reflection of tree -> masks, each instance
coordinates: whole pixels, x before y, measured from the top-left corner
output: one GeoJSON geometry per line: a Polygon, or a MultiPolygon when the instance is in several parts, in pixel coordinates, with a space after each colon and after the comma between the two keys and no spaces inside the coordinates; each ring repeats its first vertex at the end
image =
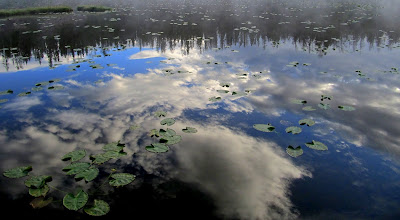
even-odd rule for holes
{"type": "Polygon", "coordinates": [[[19,69],[21,62],[16,61],[22,59],[26,61],[33,59],[40,62],[46,55],[50,66],[59,61],[61,57],[84,55],[88,52],[88,47],[101,47],[103,51],[126,45],[126,40],[132,39],[132,46],[154,48],[158,51],[175,50],[178,45],[184,54],[189,54],[192,48],[197,47],[200,51],[234,45],[242,46],[255,45],[266,47],[266,45],[279,46],[279,42],[291,40],[297,48],[323,55],[331,48],[340,51],[349,46],[360,50],[364,41],[368,42],[370,48],[377,46],[390,46],[398,40],[398,27],[378,15],[378,7],[369,5],[359,5],[347,3],[326,4],[316,7],[290,5],[285,3],[270,3],[257,3],[249,7],[243,4],[235,5],[224,3],[216,5],[196,5],[188,3],[184,5],[173,5],[166,3],[161,3],[137,9],[129,8],[121,9],[116,12],[98,15],[79,13],[70,15],[15,18],[2,22],[0,37],[0,47],[9,48],[17,48],[17,50],[4,50],[0,52],[8,67],[8,59],[12,59],[19,69]],[[350,46],[347,42],[354,42],[350,46]]]}

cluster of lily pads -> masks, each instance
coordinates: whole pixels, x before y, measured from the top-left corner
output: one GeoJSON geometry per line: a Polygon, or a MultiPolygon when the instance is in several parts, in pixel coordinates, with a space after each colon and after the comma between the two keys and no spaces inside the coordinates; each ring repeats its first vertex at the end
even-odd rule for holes
{"type": "MultiPolygon", "coordinates": [[[[328,150],[328,147],[324,143],[314,140],[311,141],[304,144],[309,148],[322,151],[328,150]]],[[[300,145],[296,147],[290,146],[286,147],[286,151],[289,155],[293,157],[297,157],[303,154],[303,150],[300,145]]],[[[270,124],[253,124],[253,128],[259,131],[266,132],[276,132],[274,126],[270,124]]],[[[297,126],[290,126],[285,129],[286,133],[297,134],[302,133],[302,128],[297,126]]],[[[313,126],[316,122],[314,120],[307,118],[298,121],[298,125],[307,125],[307,127],[313,126]]],[[[307,102],[306,100],[296,99],[292,99],[291,102],[295,104],[305,105],[307,102]]],[[[352,111],[356,109],[351,106],[338,106],[338,108],[344,111],[352,111]]],[[[321,101],[330,100],[334,97],[327,95],[321,95],[321,101]]],[[[321,103],[317,106],[323,109],[327,109],[331,106],[325,103],[321,103]]],[[[310,111],[317,110],[310,106],[306,106],[302,109],[306,111],[310,111]]]]}
{"type": "MultiPolygon", "coordinates": [[[[110,210],[108,203],[103,200],[95,199],[90,207],[87,204],[89,200],[89,194],[81,189],[74,193],[68,193],[51,186],[48,183],[52,181],[52,176],[48,175],[30,175],[30,173],[33,169],[32,166],[23,166],[10,169],[3,172],[3,176],[10,178],[18,178],[29,177],[24,182],[28,190],[29,194],[36,198],[29,204],[34,208],[42,208],[53,202],[53,197],[48,197],[51,188],[66,193],[62,201],[65,208],[73,211],[77,211],[83,208],[84,212],[92,216],[102,216],[107,214],[110,210]]],[[[86,183],[87,183],[96,179],[99,173],[98,166],[112,159],[116,159],[127,154],[123,150],[126,144],[123,144],[118,141],[118,142],[109,143],[103,147],[103,153],[90,156],[91,163],[87,162],[78,162],[86,156],[86,150],[82,149],[73,151],[66,154],[61,158],[64,161],[70,161],[70,163],[62,169],[67,175],[74,175],[74,179],[77,181],[84,179],[86,183]]],[[[100,188],[107,180],[110,186],[117,187],[124,186],[134,181],[136,177],[135,175],[128,173],[115,173],[116,169],[112,169],[110,174],[100,188]]]]}
{"type": "MultiPolygon", "coordinates": [[[[176,134],[176,132],[172,129],[168,128],[166,129],[153,129],[149,132],[149,136],[152,137],[160,138],[160,139],[157,144],[157,142],[145,147],[146,150],[153,153],[164,153],[169,151],[169,145],[177,144],[178,143],[182,140],[181,136],[176,134]]],[[[174,124],[175,123],[175,119],[171,118],[166,118],[162,120],[161,119],[160,124],[163,125],[170,126],[174,124]]],[[[187,127],[183,129],[182,128],[182,132],[187,133],[197,133],[197,129],[192,127],[187,127]]],[[[158,111],[153,114],[157,117],[166,117],[167,113],[163,111],[158,111]]]]}

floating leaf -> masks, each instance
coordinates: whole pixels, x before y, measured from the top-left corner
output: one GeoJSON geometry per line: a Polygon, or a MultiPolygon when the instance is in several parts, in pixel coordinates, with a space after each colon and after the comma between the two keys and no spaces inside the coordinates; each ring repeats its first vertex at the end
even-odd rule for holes
{"type": "Polygon", "coordinates": [[[167,113],[163,111],[157,111],[156,113],[155,111],[155,116],[158,117],[166,117],[167,113]]]}
{"type": "Polygon", "coordinates": [[[71,162],[75,162],[80,160],[86,156],[86,152],[83,148],[82,150],[76,150],[68,153],[63,156],[62,159],[64,161],[71,160],[71,162]]]}
{"type": "Polygon", "coordinates": [[[29,188],[29,194],[32,196],[37,197],[44,196],[49,192],[50,188],[46,185],[45,185],[41,188],[36,188],[38,189],[33,188],[29,188]]]}
{"type": "Polygon", "coordinates": [[[233,94],[231,95],[238,96],[245,96],[248,94],[246,92],[236,91],[238,92],[235,91],[231,93],[233,94]]]}
{"type": "Polygon", "coordinates": [[[83,179],[87,182],[89,182],[93,180],[97,177],[99,173],[99,169],[97,168],[90,168],[86,170],[84,170],[84,171],[77,174],[74,178],[78,180],[83,179]]]}
{"type": "Polygon", "coordinates": [[[306,106],[302,108],[304,111],[312,111],[317,110],[311,106],[306,106]]]}
{"type": "Polygon", "coordinates": [[[35,84],[35,86],[45,86],[49,84],[49,81],[43,81],[45,82],[40,82],[35,84]]]}
{"type": "Polygon", "coordinates": [[[109,204],[102,200],[94,200],[94,204],[93,206],[89,208],[85,208],[84,211],[88,214],[92,216],[102,216],[107,214],[110,210],[109,204]]]}
{"type": "Polygon", "coordinates": [[[0,99],[0,103],[4,103],[8,101],[8,99],[0,99]]]}
{"type": "Polygon", "coordinates": [[[230,83],[220,83],[220,86],[225,87],[230,87],[230,83]]]}
{"type": "Polygon", "coordinates": [[[325,99],[331,100],[333,97],[334,96],[322,95],[321,96],[321,101],[323,101],[325,99]]]}
{"type": "Polygon", "coordinates": [[[265,132],[271,132],[275,130],[275,127],[270,124],[254,124],[253,127],[254,128],[257,130],[265,132]]]}
{"type": "Polygon", "coordinates": [[[106,152],[101,154],[93,155],[91,156],[91,160],[96,164],[102,164],[112,159],[116,159],[123,156],[127,155],[127,153],[122,151],[119,152],[115,151],[108,151],[106,152]]]}
{"type": "Polygon", "coordinates": [[[326,110],[330,108],[330,104],[319,103],[318,106],[320,108],[326,110]]]}
{"type": "Polygon", "coordinates": [[[47,90],[61,90],[65,88],[62,86],[51,86],[47,88],[49,89],[47,90]]]}
{"type": "Polygon", "coordinates": [[[128,129],[132,130],[132,131],[137,129],[141,127],[140,126],[136,124],[133,125],[129,127],[131,128],[128,129]]]}
{"type": "Polygon", "coordinates": [[[299,146],[295,148],[291,147],[293,146],[288,146],[286,150],[287,153],[291,156],[296,158],[297,157],[303,154],[303,151],[300,146],[299,146]]]}
{"type": "Polygon", "coordinates": [[[338,106],[338,108],[344,111],[353,111],[356,109],[354,107],[350,106],[338,106]]]}
{"type": "Polygon", "coordinates": [[[174,124],[175,122],[176,121],[172,118],[165,118],[167,119],[163,119],[160,123],[161,125],[165,125],[170,126],[174,124]]]}
{"type": "Polygon", "coordinates": [[[0,95],[2,95],[13,94],[13,90],[8,90],[4,91],[0,91],[0,95]]]}
{"type": "Polygon", "coordinates": [[[197,133],[197,129],[192,127],[187,127],[184,129],[182,129],[183,132],[188,133],[197,133]]]}
{"type": "Polygon", "coordinates": [[[87,202],[89,197],[87,193],[82,190],[81,190],[76,194],[69,193],[63,197],[63,204],[67,209],[71,210],[76,211],[84,207],[87,202]]]}
{"type": "Polygon", "coordinates": [[[310,143],[306,143],[305,145],[310,148],[312,149],[319,150],[328,150],[328,147],[324,144],[318,141],[314,141],[314,140],[310,143]]]}
{"type": "Polygon", "coordinates": [[[8,170],[3,173],[4,176],[10,178],[20,178],[28,175],[29,172],[32,171],[32,166],[22,166],[24,167],[19,167],[11,169],[8,170]]]}
{"type": "Polygon", "coordinates": [[[108,144],[103,147],[103,150],[106,151],[113,151],[118,152],[122,151],[125,146],[125,144],[121,144],[119,140],[118,142],[113,142],[108,144]]]}
{"type": "Polygon", "coordinates": [[[68,172],[65,174],[70,175],[77,174],[89,168],[90,167],[90,163],[82,162],[76,162],[78,163],[74,163],[70,164],[62,169],[64,172],[68,172]]]}
{"type": "Polygon", "coordinates": [[[155,153],[164,153],[168,151],[169,149],[169,148],[166,144],[162,143],[154,143],[149,146],[147,146],[145,147],[147,151],[155,153]]]}
{"type": "Polygon", "coordinates": [[[52,177],[50,176],[44,175],[40,175],[42,176],[33,176],[28,179],[25,181],[25,185],[29,188],[34,188],[38,189],[44,187],[46,183],[52,181],[52,177]]]}
{"type": "Polygon", "coordinates": [[[295,104],[305,104],[308,102],[306,100],[296,99],[291,99],[291,102],[295,104]]]}
{"type": "Polygon", "coordinates": [[[23,93],[19,93],[18,96],[21,97],[26,96],[31,94],[31,92],[21,92],[23,93]]]}
{"type": "Polygon", "coordinates": [[[126,185],[132,182],[133,182],[136,177],[137,176],[127,173],[115,173],[117,174],[113,174],[110,176],[111,180],[109,182],[110,185],[113,186],[117,187],[126,185]]]}
{"type": "Polygon", "coordinates": [[[230,91],[228,90],[216,90],[217,92],[222,93],[228,93],[230,91]]]}
{"type": "Polygon", "coordinates": [[[33,208],[37,209],[42,208],[50,204],[53,200],[53,198],[51,197],[45,200],[44,197],[39,197],[37,198],[36,198],[30,202],[30,204],[33,208]]]}
{"type": "Polygon", "coordinates": [[[173,129],[171,129],[167,128],[167,130],[161,129],[159,131],[159,135],[163,137],[171,137],[177,134],[176,133],[173,129]]]}
{"type": "Polygon", "coordinates": [[[172,145],[180,142],[182,139],[180,135],[175,135],[171,136],[164,136],[160,139],[160,143],[165,143],[167,145],[172,145]]]}
{"type": "Polygon", "coordinates": [[[311,119],[303,119],[299,121],[300,126],[301,125],[303,125],[307,124],[307,126],[313,126],[315,123],[315,121],[311,119]]]}
{"type": "Polygon", "coordinates": [[[287,128],[284,130],[288,133],[296,134],[301,133],[302,129],[300,127],[292,126],[287,128]]]}
{"type": "Polygon", "coordinates": [[[30,90],[36,92],[43,90],[43,87],[35,87],[30,90]]]}
{"type": "Polygon", "coordinates": [[[160,135],[158,130],[156,129],[152,129],[151,131],[150,129],[149,136],[153,137],[154,136],[159,137],[160,135]]]}
{"type": "Polygon", "coordinates": [[[209,101],[216,102],[216,101],[220,101],[221,99],[221,97],[214,97],[216,96],[209,98],[209,101]]]}

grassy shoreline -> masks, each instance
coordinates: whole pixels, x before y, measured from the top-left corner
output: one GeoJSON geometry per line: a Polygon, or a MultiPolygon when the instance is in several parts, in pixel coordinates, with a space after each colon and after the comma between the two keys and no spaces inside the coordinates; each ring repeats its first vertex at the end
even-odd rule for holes
{"type": "Polygon", "coordinates": [[[48,7],[37,7],[33,8],[15,9],[6,9],[0,10],[0,17],[7,17],[25,15],[33,15],[45,13],[61,13],[65,12],[69,13],[73,11],[74,10],[70,7],[66,6],[52,6],[48,7]]]}
{"type": "Polygon", "coordinates": [[[103,6],[87,5],[77,6],[77,11],[95,12],[100,12],[111,11],[112,9],[113,8],[103,6]]]}

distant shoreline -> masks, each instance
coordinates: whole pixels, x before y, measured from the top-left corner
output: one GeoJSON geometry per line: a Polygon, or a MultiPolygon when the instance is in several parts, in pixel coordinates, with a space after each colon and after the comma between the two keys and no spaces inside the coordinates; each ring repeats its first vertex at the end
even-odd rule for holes
{"type": "MultiPolygon", "coordinates": [[[[19,9],[4,9],[0,10],[0,17],[8,17],[17,16],[30,15],[34,15],[50,13],[70,13],[74,11],[75,10],[71,7],[67,6],[51,6],[47,7],[34,7],[19,9]]],[[[111,11],[112,9],[113,8],[102,6],[87,5],[83,5],[81,6],[77,6],[77,11],[92,12],[100,12],[111,11]]]]}

